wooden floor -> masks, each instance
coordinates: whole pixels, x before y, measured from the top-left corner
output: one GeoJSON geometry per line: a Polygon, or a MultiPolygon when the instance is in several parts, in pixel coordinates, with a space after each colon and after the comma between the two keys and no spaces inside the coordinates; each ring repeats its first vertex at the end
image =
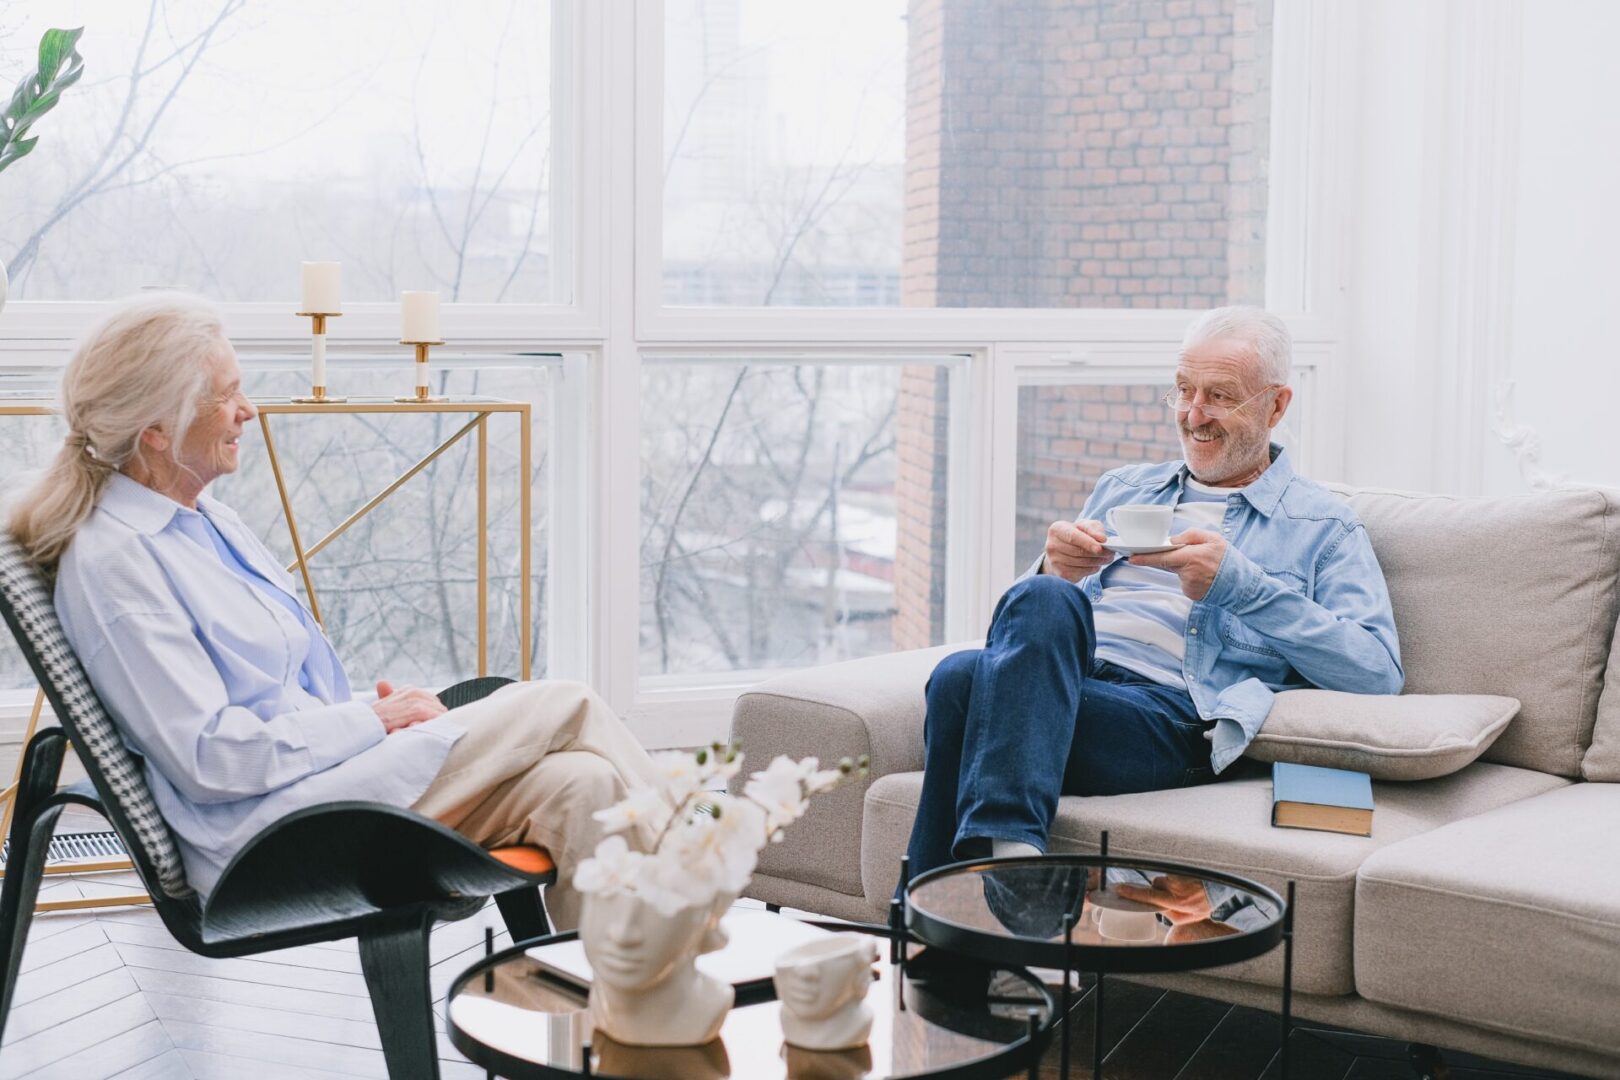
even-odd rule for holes
{"type": "MultiPolygon", "coordinates": [[[[149,906],[39,916],[34,922],[0,1056],[0,1078],[91,1080],[114,1076],[131,1080],[214,1077],[241,1080],[387,1076],[355,944],[351,941],[299,947],[249,958],[207,959],[176,944],[149,906]]],[[[437,927],[433,934],[431,985],[435,996],[442,1074],[449,1080],[485,1077],[452,1048],[443,1033],[442,1000],[453,977],[484,952],[484,925],[494,926],[507,941],[494,906],[474,918],[437,927]]],[[[53,881],[49,893],[120,891],[100,875],[97,883],[81,887],[75,879],[53,881]]]]}
{"type": "MultiPolygon", "coordinates": [[[[41,916],[34,923],[0,1059],[0,1080],[212,1078],[243,1080],[385,1076],[382,1055],[353,942],[308,946],[248,958],[212,960],[190,953],[173,941],[149,907],[41,916]]],[[[1277,1019],[1269,1014],[1114,980],[1107,986],[1105,1075],[1112,1080],[1252,1080],[1276,1077],[1277,1019]]],[[[1304,1080],[1390,1080],[1415,1076],[1405,1063],[1405,1044],[1355,1035],[1297,1032],[1291,1043],[1294,1077],[1304,1080]]],[[[452,1048],[443,1034],[442,1000],[452,979],[482,953],[484,926],[496,928],[498,948],[507,939],[493,905],[474,918],[435,929],[431,983],[437,1002],[440,1062],[446,1079],[484,1077],[452,1048]]],[[[1544,1075],[1449,1053],[1452,1080],[1515,1080],[1544,1075]]],[[[47,893],[58,896],[129,891],[128,877],[101,875],[93,879],[53,878],[47,893]]],[[[1074,1077],[1089,1077],[1092,1009],[1082,1000],[1073,1032],[1074,1077]]],[[[1041,1075],[1057,1077],[1055,1046],[1041,1075]]]]}
{"type": "MultiPolygon", "coordinates": [[[[1281,1075],[1278,1054],[1279,1021],[1277,1015],[1111,978],[1106,986],[1104,1016],[1104,1080],[1275,1080],[1281,1075]]],[[[1419,1075],[1408,1063],[1408,1045],[1402,1042],[1313,1026],[1295,1030],[1290,1040],[1290,1076],[1296,1080],[1414,1080],[1419,1075]]],[[[1442,1051],[1448,1080],[1573,1080],[1556,1074],[1488,1061],[1466,1053],[1442,1051]]],[[[1071,1076],[1091,1077],[1094,1016],[1089,991],[1072,1012],[1075,1022],[1071,1037],[1071,1076]]],[[[1042,1080],[1057,1080],[1060,1052],[1055,1045],[1041,1066],[1042,1080]]]]}

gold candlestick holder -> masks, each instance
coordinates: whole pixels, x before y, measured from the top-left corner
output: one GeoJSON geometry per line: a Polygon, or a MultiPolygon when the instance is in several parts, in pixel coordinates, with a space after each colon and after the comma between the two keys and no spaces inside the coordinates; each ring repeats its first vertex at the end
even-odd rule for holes
{"type": "Polygon", "coordinates": [[[444,340],[430,341],[411,341],[401,340],[400,344],[414,346],[416,379],[415,395],[406,397],[397,397],[394,401],[402,403],[423,403],[448,401],[448,397],[431,395],[427,373],[431,347],[445,344],[444,340]]]}
{"type": "MultiPolygon", "coordinates": [[[[312,362],[317,375],[324,375],[326,364],[326,320],[330,318],[341,317],[342,312],[297,312],[298,317],[309,317],[312,321],[312,362]]],[[[348,398],[329,396],[324,382],[312,377],[312,387],[310,396],[292,397],[291,401],[301,404],[322,404],[346,402],[348,398]]]]}

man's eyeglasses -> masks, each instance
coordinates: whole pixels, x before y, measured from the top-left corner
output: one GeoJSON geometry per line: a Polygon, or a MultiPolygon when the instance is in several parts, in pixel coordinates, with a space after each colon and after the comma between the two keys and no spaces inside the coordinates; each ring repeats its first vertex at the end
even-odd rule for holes
{"type": "MultiPolygon", "coordinates": [[[[1268,392],[1281,388],[1281,384],[1271,384],[1238,404],[1228,405],[1207,401],[1196,404],[1203,415],[1213,420],[1222,420],[1268,392]]],[[[1165,394],[1162,400],[1166,407],[1178,415],[1188,412],[1194,407],[1196,392],[1190,392],[1185,388],[1178,387],[1172,389],[1165,394]]]]}

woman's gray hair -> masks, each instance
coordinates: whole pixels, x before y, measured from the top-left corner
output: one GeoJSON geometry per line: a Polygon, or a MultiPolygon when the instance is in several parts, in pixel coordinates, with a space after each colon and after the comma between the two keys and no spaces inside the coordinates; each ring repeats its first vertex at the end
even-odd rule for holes
{"type": "Polygon", "coordinates": [[[1227,306],[1210,310],[1195,319],[1185,332],[1182,345],[1182,354],[1205,342],[1227,338],[1241,340],[1249,345],[1259,361],[1262,378],[1269,384],[1289,385],[1293,357],[1291,333],[1281,319],[1262,308],[1251,306],[1227,306]]]}
{"type": "Polygon", "coordinates": [[[9,516],[8,529],[25,554],[46,573],[53,573],[74,534],[93,509],[108,476],[141,454],[140,435],[153,426],[167,433],[175,457],[211,383],[210,358],[226,341],[221,313],[213,304],[197,296],[173,292],[140,297],[123,303],[88,331],[64,370],[61,387],[61,411],[69,429],[61,449],[40,478],[20,496],[9,516]]]}

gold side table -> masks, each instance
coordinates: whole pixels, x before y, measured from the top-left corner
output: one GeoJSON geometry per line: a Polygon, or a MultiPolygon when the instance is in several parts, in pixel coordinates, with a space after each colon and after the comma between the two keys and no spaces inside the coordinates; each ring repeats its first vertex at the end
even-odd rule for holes
{"type": "Polygon", "coordinates": [[[526,402],[471,398],[440,401],[400,401],[378,398],[352,398],[340,403],[299,402],[285,397],[254,402],[295,556],[285,569],[299,572],[314,618],[323,619],[309,570],[310,560],[470,432],[477,435],[477,538],[478,675],[488,675],[488,420],[493,415],[516,414],[520,424],[519,504],[520,678],[531,678],[532,497],[530,474],[532,467],[531,405],[526,402]],[[468,422],[387,485],[314,544],[304,548],[271,429],[270,417],[280,415],[339,414],[343,415],[420,414],[445,413],[470,415],[468,422]]]}
{"type": "MultiPolygon", "coordinates": [[[[476,398],[424,401],[358,398],[323,402],[301,402],[286,397],[254,401],[295,558],[286,568],[299,574],[314,618],[323,621],[309,569],[311,561],[325,548],[463,438],[474,433],[477,447],[477,559],[478,675],[488,675],[488,423],[492,415],[514,414],[519,420],[519,493],[520,677],[526,681],[531,677],[532,591],[532,406],[526,402],[476,398]],[[470,417],[464,425],[398,476],[324,536],[307,548],[303,544],[270,424],[272,415],[452,413],[470,417]]],[[[150,902],[145,893],[38,903],[36,911],[94,908],[150,902]]],[[[46,865],[46,875],[72,875],[133,869],[132,861],[126,858],[46,865]]],[[[58,410],[49,402],[36,399],[0,400],[0,416],[51,416],[58,410]]],[[[22,760],[20,755],[10,786],[0,791],[0,839],[8,836],[22,760]]],[[[36,696],[23,739],[24,748],[37,729],[45,701],[42,690],[36,696]]]]}

